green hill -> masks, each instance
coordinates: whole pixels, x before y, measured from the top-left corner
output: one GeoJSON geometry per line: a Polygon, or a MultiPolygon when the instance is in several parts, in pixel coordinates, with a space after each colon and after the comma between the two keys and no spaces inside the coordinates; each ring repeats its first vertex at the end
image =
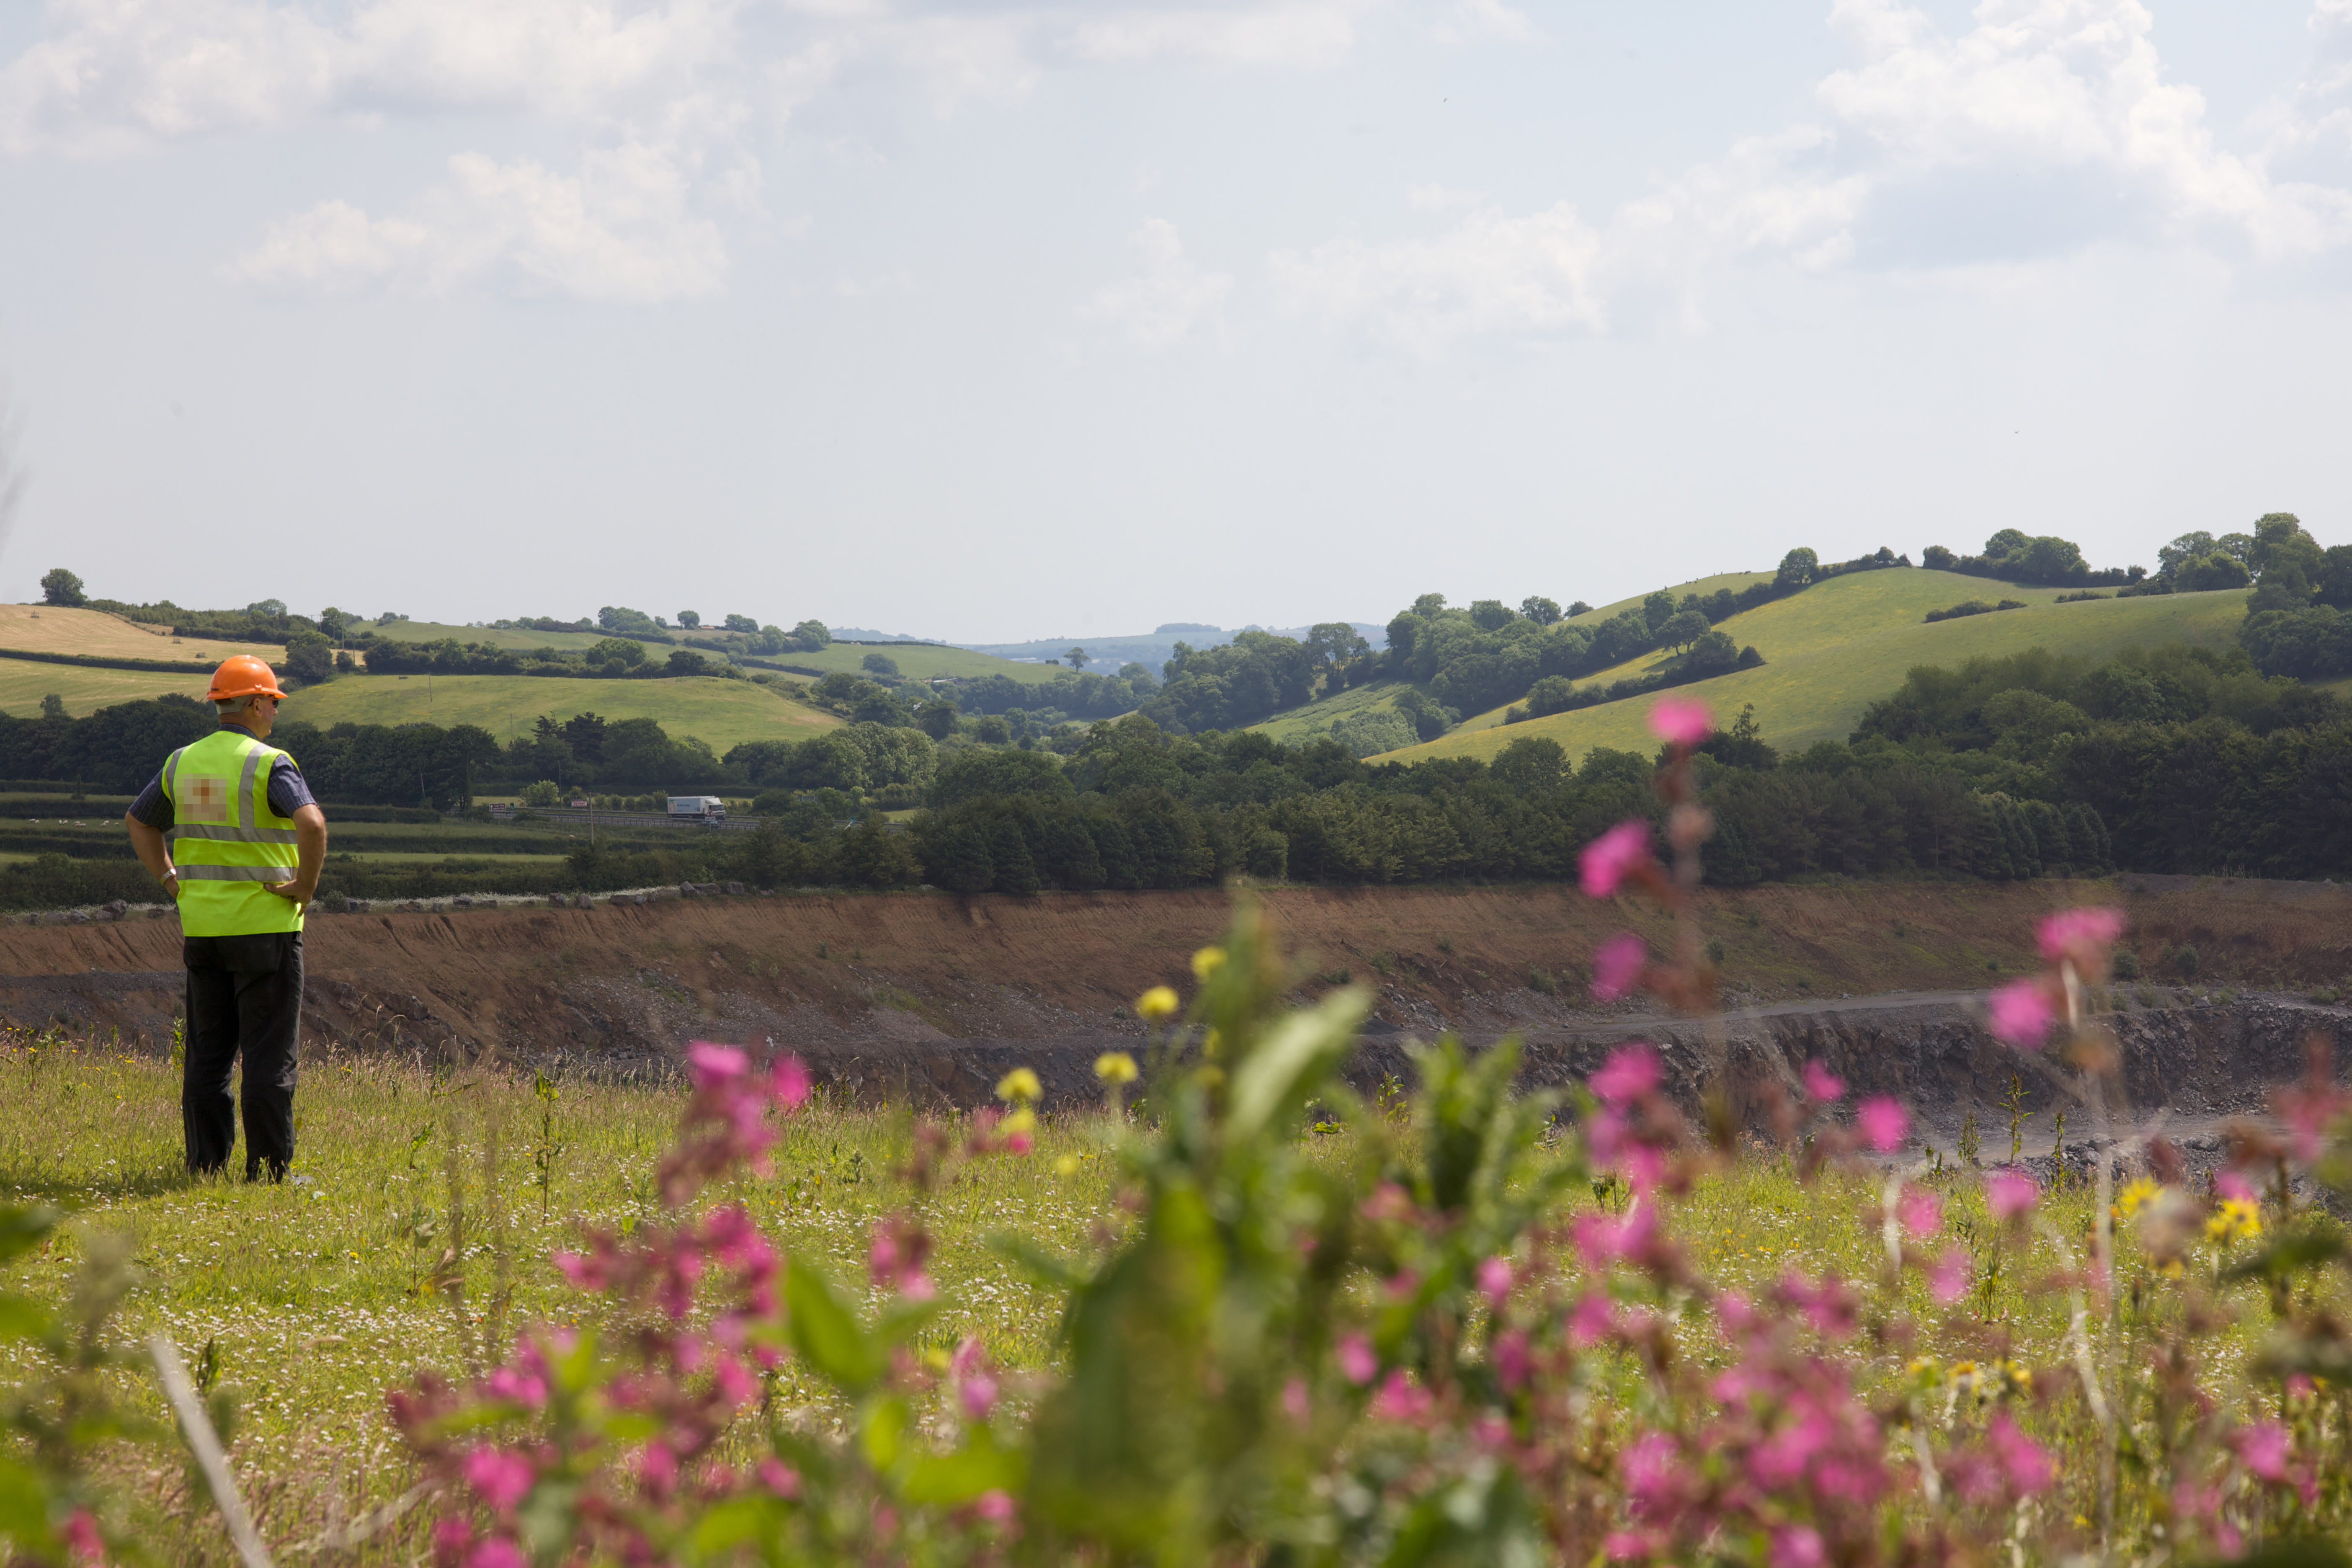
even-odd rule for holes
{"type": "Polygon", "coordinates": [[[755,740],[803,740],[844,721],[787,699],[755,682],[717,679],[613,680],[502,676],[348,676],[296,692],[285,705],[284,715],[326,727],[343,721],[393,725],[413,722],[470,723],[493,732],[502,742],[528,731],[542,713],[561,721],[585,710],[611,719],[654,718],[671,737],[698,736],[722,754],[738,742],[755,740]]]}
{"type": "MultiPolygon", "coordinates": [[[[797,652],[774,656],[769,662],[824,672],[863,673],[863,658],[877,653],[889,657],[907,679],[971,678],[996,675],[1028,683],[1042,683],[1070,671],[1066,666],[1024,663],[961,648],[939,646],[898,644],[876,646],[835,644],[816,652],[797,652]]],[[[1117,666],[1089,666],[1092,674],[1115,675],[1117,666]]]]}
{"type": "MultiPolygon", "coordinates": [[[[2060,590],[2021,588],[1953,573],[1895,569],[1846,575],[1732,617],[1720,625],[1738,643],[1756,646],[1769,662],[1680,689],[1708,701],[1726,720],[1752,701],[1766,740],[1785,752],[1846,736],[1868,703],[1892,691],[1916,665],[1957,665],[1977,656],[2002,656],[2035,647],[2096,660],[2132,646],[2183,640],[2219,647],[2231,643],[2244,615],[2246,589],[2055,605],[2060,590]],[[2030,607],[1925,625],[1924,612],[1973,599],[1994,601],[2005,597],[2025,600],[2030,607]]],[[[1454,754],[1491,757],[1515,738],[1540,735],[1558,741],[1574,760],[1596,746],[1645,752],[1655,749],[1643,723],[1654,695],[1505,726],[1502,709],[1476,716],[1440,740],[1386,755],[1405,763],[1454,754]]],[[[1650,655],[1579,683],[1607,682],[1641,673],[1657,661],[1650,655]]]]}
{"type": "MultiPolygon", "coordinates": [[[[100,708],[124,702],[145,700],[174,692],[202,699],[210,685],[207,677],[80,667],[0,657],[0,711],[23,719],[38,715],[45,695],[59,695],[70,714],[80,718],[100,708]]],[[[176,649],[160,657],[177,657],[176,649]]]]}
{"type": "Polygon", "coordinates": [[[537,648],[583,651],[604,639],[604,633],[556,632],[467,626],[411,620],[387,623],[369,628],[382,640],[427,644],[451,638],[461,645],[475,644],[510,649],[537,648]]]}

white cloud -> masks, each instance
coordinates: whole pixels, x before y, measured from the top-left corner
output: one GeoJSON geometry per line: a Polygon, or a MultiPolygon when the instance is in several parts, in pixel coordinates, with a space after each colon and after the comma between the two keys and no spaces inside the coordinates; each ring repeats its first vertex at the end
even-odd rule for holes
{"type": "Polygon", "coordinates": [[[1200,327],[1221,326],[1221,311],[1234,280],[1230,274],[1204,272],[1184,254],[1178,230],[1165,219],[1149,218],[1129,238],[1144,264],[1140,275],[1102,286],[1079,310],[1082,320],[1119,335],[1137,347],[1154,352],[1172,347],[1200,327]]]}
{"type": "Polygon", "coordinates": [[[1087,62],[1130,64],[1168,58],[1250,68],[1327,68],[1343,63],[1354,47],[1357,20],[1370,6],[1365,0],[1294,0],[1290,3],[1217,8],[1200,7],[1118,11],[1106,8],[1062,34],[1062,47],[1071,56],[1087,62]]]}
{"type": "MultiPolygon", "coordinates": [[[[2352,244],[2352,191],[2273,178],[2263,161],[2216,148],[2199,92],[2166,79],[2140,0],[1980,0],[1969,30],[1951,37],[1900,0],[1834,0],[1832,21],[1861,58],[1816,87],[1825,121],[1746,140],[1591,225],[1567,202],[1525,216],[1481,207],[1441,233],[1375,242],[1345,240],[1270,257],[1269,278],[1290,308],[1425,354],[1468,336],[1601,331],[1634,317],[1687,330],[1705,325],[1708,300],[1758,267],[1817,272],[1853,264],[1928,270],[2028,262],[2107,242],[2195,247],[2256,263],[2307,257],[2352,244]]],[[[2314,30],[2352,29],[2352,0],[2317,0],[2314,30]]],[[[1427,186],[1411,193],[1415,210],[1445,211],[1451,193],[1427,186]]],[[[2306,142],[2333,123],[2311,110],[2294,123],[2306,142]]]]}
{"type": "Polygon", "coordinates": [[[1498,0],[1454,0],[1435,26],[1434,34],[1440,42],[1457,43],[1488,40],[1524,44],[1540,41],[1541,32],[1530,16],[1498,0]]]}
{"type": "Polygon", "coordinates": [[[275,292],[341,295],[383,290],[431,295],[477,284],[523,296],[558,294],[595,301],[646,303],[711,294],[724,284],[728,255],[717,224],[691,211],[686,171],[660,148],[633,144],[589,154],[579,175],[559,174],[529,159],[504,165],[470,152],[449,159],[448,180],[424,195],[404,216],[377,219],[348,203],[333,200],[272,226],[263,241],[228,268],[233,279],[275,292]]]}

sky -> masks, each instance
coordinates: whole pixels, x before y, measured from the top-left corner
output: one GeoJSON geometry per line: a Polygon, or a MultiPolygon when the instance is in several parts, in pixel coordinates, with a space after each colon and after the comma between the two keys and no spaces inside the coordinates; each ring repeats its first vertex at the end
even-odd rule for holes
{"type": "Polygon", "coordinates": [[[106,597],[481,620],[632,606],[989,641],[1145,631],[1160,623],[1381,622],[1415,595],[1606,601],[1705,574],[1938,543],[1967,552],[2006,526],[2076,540],[2095,565],[2151,564],[2164,540],[2294,510],[2325,544],[2352,540],[2352,0],[5,0],[0,31],[0,599],[29,599],[58,564],[106,597]]]}

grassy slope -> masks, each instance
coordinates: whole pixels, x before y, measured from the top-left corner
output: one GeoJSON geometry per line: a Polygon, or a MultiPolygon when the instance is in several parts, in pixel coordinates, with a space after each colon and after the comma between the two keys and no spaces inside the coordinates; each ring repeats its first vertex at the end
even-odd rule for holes
{"type": "Polygon", "coordinates": [[[276,663],[284,658],[283,644],[250,644],[207,638],[177,639],[155,633],[101,611],[0,604],[0,649],[22,649],[43,652],[172,660],[220,659],[236,653],[249,653],[276,663]]]}
{"type": "Polygon", "coordinates": [[[0,658],[0,711],[22,718],[38,715],[45,694],[60,695],[72,715],[82,717],[101,707],[177,692],[201,699],[209,687],[206,677],[84,668],[0,658]]]}
{"type": "MultiPolygon", "coordinates": [[[[862,659],[869,654],[882,653],[895,661],[903,677],[917,679],[1002,675],[1015,680],[1034,683],[1048,681],[1057,673],[1068,674],[1067,667],[1014,662],[996,656],[951,647],[900,645],[871,647],[835,644],[816,652],[797,652],[773,656],[772,662],[833,672],[863,673],[862,659]]],[[[1116,674],[1116,665],[1090,665],[1091,672],[1106,675],[1116,674]]]]}
{"type": "MultiPolygon", "coordinates": [[[[1895,570],[1848,576],[1731,618],[1722,627],[1738,642],[1757,646],[1769,663],[1686,688],[1727,717],[1752,701],[1767,739],[1785,750],[1801,749],[1822,739],[1843,739],[1868,703],[1892,691],[1915,665],[1958,665],[1971,657],[2008,655],[2037,645],[2063,654],[2098,658],[2135,645],[2184,640],[2216,646],[2228,644],[2243,615],[2245,590],[2053,605],[2058,590],[2021,589],[1951,574],[1895,570]],[[1929,625],[1919,619],[1926,610],[1973,598],[2005,597],[2026,599],[2032,607],[1929,625]]],[[[1655,747],[1643,722],[1653,700],[1646,697],[1503,728],[1501,709],[1477,717],[1437,742],[1390,754],[1400,761],[1463,754],[1490,757],[1519,736],[1549,735],[1576,758],[1596,746],[1646,752],[1655,747]]],[[[1592,678],[1602,682],[1638,673],[1655,661],[1648,657],[1592,678]]]]}
{"type": "Polygon", "coordinates": [[[755,740],[803,740],[843,721],[782,697],[755,682],[718,679],[604,680],[508,676],[348,677],[297,693],[286,705],[286,715],[325,726],[342,721],[390,724],[421,721],[477,724],[504,740],[527,731],[541,713],[561,720],[590,710],[609,719],[657,718],[671,737],[698,736],[722,753],[737,743],[755,740]]]}
{"type": "MultiPolygon", "coordinates": [[[[1407,686],[1403,681],[1381,680],[1283,712],[1252,728],[1293,745],[1329,733],[1332,722],[1364,710],[1391,709],[1407,686]]],[[[1722,574],[1677,584],[1668,589],[1678,598],[1687,594],[1710,595],[1721,587],[1737,591],[1754,582],[1770,579],[1770,574],[1722,574]]],[[[1573,619],[1579,625],[1593,626],[1624,610],[1640,606],[1646,594],[1604,605],[1573,619]]]]}

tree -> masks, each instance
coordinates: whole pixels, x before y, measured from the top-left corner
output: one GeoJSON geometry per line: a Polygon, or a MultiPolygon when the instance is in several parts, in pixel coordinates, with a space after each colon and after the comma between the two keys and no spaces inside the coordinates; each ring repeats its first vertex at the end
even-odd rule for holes
{"type": "Polygon", "coordinates": [[[2000,530],[1989,538],[1981,553],[1986,560],[1997,562],[2003,561],[2025,548],[2030,542],[2029,537],[2014,527],[2000,530]]]}
{"type": "Polygon", "coordinates": [[[1489,771],[1496,780],[1522,796],[1550,793],[1558,789],[1567,771],[1566,753],[1559,742],[1547,737],[1524,737],[1514,741],[1496,757],[1489,771]]]}
{"type": "Polygon", "coordinates": [[[1738,665],[1742,656],[1738,647],[1727,634],[1718,630],[1706,629],[1692,640],[1684,655],[1685,666],[1695,674],[1710,675],[1727,672],[1738,665]]]}
{"type": "Polygon", "coordinates": [[[1445,607],[1445,595],[1440,593],[1428,593],[1417,596],[1411,606],[1410,613],[1425,619],[1437,614],[1445,607]]]}
{"type": "Polygon", "coordinates": [[[960,708],[951,699],[934,698],[921,704],[915,713],[917,727],[934,741],[942,741],[955,732],[960,717],[960,708]]]}
{"type": "Polygon", "coordinates": [[[320,632],[304,630],[292,634],[287,644],[286,672],[292,679],[309,684],[321,684],[331,679],[334,671],[333,652],[330,639],[320,632]]]}
{"type": "Polygon", "coordinates": [[[83,581],[73,572],[61,567],[49,570],[40,580],[45,604],[64,607],[80,606],[86,603],[83,581]]]}
{"type": "Polygon", "coordinates": [[[1664,646],[1675,648],[1677,652],[1687,653],[1694,643],[1710,633],[1710,625],[1705,614],[1696,609],[1685,609],[1674,614],[1658,631],[1659,639],[1664,646]]]}
{"type": "Polygon", "coordinates": [[[2214,552],[2217,542],[2209,531],[2196,531],[2179,536],[2158,551],[2158,575],[2168,578],[2177,576],[2181,567],[2192,561],[2200,561],[2214,552]]]}
{"type": "Polygon", "coordinates": [[[871,674],[896,679],[900,676],[900,668],[891,657],[877,652],[866,654],[861,660],[861,668],[871,674]]]}
{"type": "Polygon", "coordinates": [[[1571,603],[1568,607],[1566,613],[1571,618],[1591,613],[1592,606],[1580,599],[1571,603]]]}
{"type": "Polygon", "coordinates": [[[1798,589],[1810,585],[1818,578],[1819,560],[1814,549],[1800,547],[1787,552],[1775,575],[1774,586],[1776,590],[1798,589]]]}
{"type": "Polygon", "coordinates": [[[702,654],[686,648],[677,648],[669,654],[666,667],[666,674],[670,677],[681,678],[702,676],[710,673],[711,666],[702,654]]]}
{"type": "Polygon", "coordinates": [[[795,625],[791,636],[809,650],[820,649],[830,645],[832,637],[828,628],[821,621],[808,619],[795,625]]]}
{"type": "Polygon", "coordinates": [[[1562,619],[1562,609],[1556,601],[1545,596],[1532,595],[1523,599],[1518,614],[1540,626],[1548,626],[1562,619]]]}
{"type": "Polygon", "coordinates": [[[1304,645],[1309,658],[1325,677],[1328,689],[1336,689],[1346,669],[1359,659],[1370,657],[1370,646],[1349,623],[1318,623],[1311,628],[1304,645]]]}
{"type": "Polygon", "coordinates": [[[288,606],[284,601],[274,598],[268,598],[248,605],[246,611],[249,615],[272,619],[282,619],[288,615],[288,606]]]}
{"type": "Polygon", "coordinates": [[[688,610],[677,611],[677,621],[680,626],[688,629],[698,629],[702,622],[698,611],[688,610]]]}
{"type": "Polygon", "coordinates": [[[747,634],[758,634],[761,626],[751,616],[730,613],[724,617],[724,630],[747,634]]]}
{"type": "Polygon", "coordinates": [[[1082,647],[1073,647],[1062,657],[1074,671],[1082,671],[1087,663],[1091,662],[1091,658],[1082,647]]]}
{"type": "Polygon", "coordinates": [[[617,664],[625,668],[634,668],[645,662],[647,654],[643,645],[634,640],[614,637],[601,639],[588,650],[585,657],[589,664],[617,664]]]}
{"type": "Polygon", "coordinates": [[[44,719],[64,720],[69,717],[64,701],[60,694],[51,693],[44,696],[41,700],[41,714],[44,719]]]}
{"type": "Polygon", "coordinates": [[[1677,610],[1677,604],[1670,592],[1662,589],[1654,592],[1644,598],[1640,614],[1649,631],[1654,635],[1660,633],[1677,610]]]}
{"type": "Polygon", "coordinates": [[[1473,600],[1469,612],[1473,623],[1482,630],[1490,631],[1498,630],[1515,618],[1515,613],[1497,599],[1473,600]]]}
{"type": "Polygon", "coordinates": [[[1922,552],[1921,565],[1926,569],[1949,571],[1957,566],[1958,559],[1955,553],[1946,546],[1937,544],[1927,546],[1922,552]]]}

